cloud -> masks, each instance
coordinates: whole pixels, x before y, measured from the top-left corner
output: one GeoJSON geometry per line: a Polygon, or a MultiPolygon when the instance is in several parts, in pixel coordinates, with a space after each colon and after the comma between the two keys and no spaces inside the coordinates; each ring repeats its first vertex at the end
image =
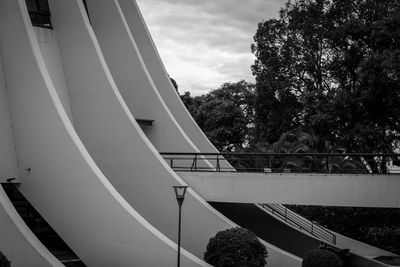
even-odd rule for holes
{"type": "Polygon", "coordinates": [[[178,83],[180,92],[189,91],[194,95],[205,94],[208,90],[217,88],[222,84],[228,81],[237,81],[243,79],[250,81],[254,80],[251,74],[250,67],[255,59],[249,50],[256,30],[258,22],[277,16],[280,8],[284,5],[285,0],[249,0],[245,1],[235,0],[137,0],[161,56],[168,72],[178,83]]]}

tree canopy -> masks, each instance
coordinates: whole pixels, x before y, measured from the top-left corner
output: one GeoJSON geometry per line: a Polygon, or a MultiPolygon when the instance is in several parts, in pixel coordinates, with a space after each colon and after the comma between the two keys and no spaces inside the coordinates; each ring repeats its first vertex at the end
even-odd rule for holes
{"type": "Polygon", "coordinates": [[[204,260],[208,263],[216,267],[262,267],[266,265],[266,258],[268,253],[264,245],[260,242],[255,234],[251,231],[245,228],[231,228],[219,232],[209,240],[204,256],[204,260]]]}
{"type": "Polygon", "coordinates": [[[346,147],[349,152],[393,152],[399,145],[400,133],[400,3],[396,0],[376,1],[372,0],[298,0],[293,3],[289,1],[281,11],[278,19],[270,19],[259,24],[251,49],[257,58],[252,68],[256,80],[255,103],[255,138],[257,142],[273,143],[285,132],[302,130],[316,136],[320,143],[328,141],[333,149],[338,146],[346,147]]]}
{"type": "Polygon", "coordinates": [[[211,91],[205,95],[193,97],[187,91],[180,97],[199,126],[219,151],[236,151],[242,148],[244,144],[249,142],[249,138],[252,136],[251,131],[253,123],[253,119],[254,109],[253,105],[254,85],[243,80],[235,83],[231,82],[225,83],[219,88],[211,91]]]}

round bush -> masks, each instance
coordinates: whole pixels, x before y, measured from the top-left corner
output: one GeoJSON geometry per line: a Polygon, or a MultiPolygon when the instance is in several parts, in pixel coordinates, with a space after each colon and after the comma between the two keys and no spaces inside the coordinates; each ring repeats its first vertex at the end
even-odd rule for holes
{"type": "Polygon", "coordinates": [[[325,249],[314,249],[309,251],[308,251],[304,257],[302,263],[302,267],[342,267],[343,263],[339,256],[335,253],[329,250],[325,249]]]}
{"type": "Polygon", "coordinates": [[[11,263],[7,258],[1,251],[0,254],[0,267],[10,267],[11,265],[11,263]]]}
{"type": "Polygon", "coordinates": [[[208,263],[216,267],[263,267],[266,263],[267,251],[265,247],[258,239],[254,233],[247,229],[243,228],[231,228],[217,233],[216,236],[210,239],[203,259],[208,263]]]}

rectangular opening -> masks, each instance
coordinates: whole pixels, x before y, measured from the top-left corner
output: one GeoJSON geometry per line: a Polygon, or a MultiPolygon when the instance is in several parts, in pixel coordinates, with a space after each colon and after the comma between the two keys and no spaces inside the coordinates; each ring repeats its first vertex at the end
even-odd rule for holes
{"type": "Polygon", "coordinates": [[[49,10],[48,0],[25,0],[31,21],[33,26],[37,27],[41,27],[45,28],[52,29],[50,9],[49,10]]]}

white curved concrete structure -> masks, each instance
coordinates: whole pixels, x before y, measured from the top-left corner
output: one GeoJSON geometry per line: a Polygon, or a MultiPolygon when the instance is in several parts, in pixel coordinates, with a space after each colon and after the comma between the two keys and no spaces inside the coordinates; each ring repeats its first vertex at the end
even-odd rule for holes
{"type": "MultiPolygon", "coordinates": [[[[219,152],[208,139],[188,112],[171,82],[149,32],[143,17],[135,0],[118,0],[125,17],[127,25],[131,32],[141,56],[155,86],[171,113],[185,133],[201,152],[219,152]]],[[[227,161],[221,161],[221,168],[232,168],[227,161]]],[[[158,150],[161,152],[168,152],[173,150],[158,150]]],[[[215,163],[211,162],[209,163],[213,165],[215,163]]]]}
{"type": "MultiPolygon", "coordinates": [[[[125,15],[129,17],[128,24],[148,70],[160,94],[177,121],[185,132],[202,152],[218,152],[194,121],[182,103],[175,89],[172,85],[164,66],[155,46],[143,17],[135,1],[120,1],[125,15]]],[[[362,255],[385,255],[389,253],[348,238],[336,233],[338,243],[339,247],[351,247],[354,252],[362,255]]],[[[192,185],[191,179],[186,180],[185,174],[182,178],[192,185]]],[[[222,161],[227,165],[221,167],[232,167],[226,161],[222,161]]],[[[197,180],[196,184],[202,181],[197,180]]],[[[202,195],[201,190],[197,191],[202,195]]]]}
{"type": "Polygon", "coordinates": [[[4,253],[11,262],[12,267],[24,267],[28,266],[37,267],[43,267],[47,266],[51,267],[60,267],[65,266],[55,258],[39,241],[26,225],[15,209],[12,203],[11,203],[1,185],[0,187],[0,251],[4,253]]]}
{"type": "MultiPolygon", "coordinates": [[[[30,21],[24,0],[2,0],[0,4],[0,49],[3,56],[3,64],[5,76],[5,86],[8,92],[18,160],[20,169],[21,191],[46,219],[49,223],[85,263],[90,266],[170,266],[176,263],[176,245],[153,227],[124,200],[111,185],[91,158],[75,132],[59,98],[40,51],[39,45],[30,21]]],[[[187,266],[204,266],[204,262],[183,250],[182,265],[187,266]]],[[[75,0],[70,3],[82,13],[82,2],[75,0]]]]}
{"type": "MultiPolygon", "coordinates": [[[[218,152],[194,121],[182,103],[176,91],[172,85],[164,66],[155,46],[143,17],[135,1],[127,0],[120,0],[125,15],[129,17],[128,24],[132,32],[143,59],[159,92],[162,96],[164,101],[186,134],[190,137],[192,142],[203,152],[218,152]]],[[[356,253],[363,255],[371,255],[378,253],[384,256],[387,252],[378,249],[348,238],[337,234],[338,241],[338,245],[344,247],[351,247],[357,250],[356,253]]],[[[192,185],[191,180],[186,180],[185,176],[181,176],[185,181],[192,185]]],[[[223,160],[224,165],[221,167],[232,167],[223,160]]],[[[202,181],[197,180],[196,184],[202,181]]],[[[202,195],[201,190],[197,191],[202,195]]]]}
{"type": "MultiPolygon", "coordinates": [[[[136,119],[150,119],[154,121],[152,126],[143,128],[146,135],[158,151],[166,151],[175,150],[185,152],[200,152],[183,131],[165,104],[161,96],[158,92],[143,61],[129,27],[120,7],[118,1],[96,1],[88,0],[87,3],[91,19],[91,23],[97,37],[108,66],[119,90],[131,112],[136,119]]],[[[206,161],[201,161],[200,165],[204,168],[212,168],[212,165],[206,161]]],[[[189,160],[178,163],[186,167],[191,165],[193,161],[189,160]]]]}
{"type": "MultiPolygon", "coordinates": [[[[173,266],[176,261],[176,246],[173,242],[177,236],[177,205],[171,186],[186,183],[167,164],[159,154],[160,150],[181,152],[216,151],[185,109],[171,84],[134,0],[109,0],[105,1],[87,0],[94,32],[81,0],[49,0],[54,30],[32,27],[29,18],[24,0],[0,0],[0,144],[0,168],[0,182],[13,177],[19,178],[21,191],[87,266],[173,266]],[[153,126],[141,130],[135,119],[155,119],[153,126]]],[[[201,260],[208,240],[219,231],[236,225],[214,210],[192,187],[186,196],[183,211],[182,266],[209,266],[201,260]]],[[[301,259],[264,242],[268,248],[268,265],[286,267],[301,266],[301,259]]],[[[0,223],[20,230],[21,221],[13,220],[8,208],[8,215],[2,215],[0,206],[0,223]]],[[[40,244],[36,250],[46,262],[47,252],[41,252],[40,244]]],[[[17,248],[11,248],[6,254],[19,253],[17,248]]],[[[0,197],[3,207],[12,205],[0,197]]],[[[15,232],[10,232],[10,237],[19,236],[15,232]]],[[[205,161],[206,166],[212,168],[211,163],[205,161]]],[[[225,181],[224,187],[231,182],[225,181]]]]}
{"type": "MultiPolygon", "coordinates": [[[[75,122],[82,136],[86,128],[80,125],[96,110],[101,115],[106,114],[98,110],[99,103],[85,110],[72,95],[82,96],[98,85],[101,85],[97,95],[104,98],[114,114],[109,118],[123,118],[124,128],[121,132],[125,140],[131,141],[136,139],[127,139],[126,135],[136,131],[136,136],[142,138],[138,148],[145,147],[155,160],[149,162],[129,146],[116,155],[130,154],[125,160],[132,167],[145,166],[153,171],[148,174],[149,178],[156,172],[156,179],[162,181],[166,173],[173,177],[165,183],[154,183],[154,179],[147,181],[141,180],[135,185],[153,189],[156,195],[166,189],[166,193],[161,195],[168,196],[167,204],[176,212],[176,205],[170,185],[182,182],[165,163],[135,123],[117,92],[109,83],[111,80],[105,69],[99,53],[95,46],[95,52],[99,62],[94,68],[103,82],[105,76],[107,84],[94,83],[85,91],[70,89],[74,78],[70,68],[74,62],[64,60],[66,56],[68,40],[68,29],[55,25],[55,31],[44,29],[32,29],[23,0],[14,2],[2,2],[1,9],[0,48],[7,56],[4,60],[7,74],[5,87],[10,91],[10,99],[17,144],[18,159],[20,163],[21,189],[29,200],[84,262],[90,266],[169,266],[171,257],[175,261],[175,247],[171,242],[150,225],[126,203],[108,182],[91,158],[75,132],[68,115],[72,118],[73,114],[82,114],[84,119],[75,122]],[[132,153],[137,154],[135,164],[128,162],[132,153]],[[53,55],[42,56],[50,46],[53,55]],[[71,93],[71,109],[67,98],[71,93]],[[28,75],[20,77],[21,72],[28,75]],[[89,115],[84,113],[90,109],[89,115]],[[64,109],[71,110],[69,114],[64,109]]],[[[193,220],[201,221],[201,235],[188,235],[188,243],[202,244],[195,249],[202,253],[209,238],[217,231],[234,225],[222,218],[193,192],[185,201],[184,208],[188,206],[195,211],[204,210],[208,215],[205,219],[198,213],[186,214],[184,218],[192,224],[193,220]],[[204,224],[208,232],[203,231],[204,224]]],[[[299,259],[277,249],[271,249],[269,262],[278,266],[299,266],[299,259]]],[[[81,1],[74,1],[66,8],[74,23],[82,23],[84,13],[81,1]]],[[[79,36],[76,47],[93,49],[93,35],[87,40],[87,21],[83,19],[85,27],[78,29],[85,34],[79,36]]],[[[108,158],[101,165],[103,153],[94,153],[103,170],[120,174],[118,162],[107,162],[108,158]]],[[[55,15],[59,12],[54,21],[67,19],[63,10],[63,1],[52,1],[50,4],[55,15]]],[[[183,265],[188,266],[207,265],[183,250],[183,265]]],[[[104,138],[109,139],[114,132],[105,131],[104,138]]],[[[172,221],[169,230],[176,229],[176,221],[172,221]]],[[[102,117],[101,122],[103,131],[110,124],[104,124],[102,117]]],[[[83,54],[85,60],[94,54],[83,54]]],[[[123,142],[116,141],[113,145],[118,144],[120,149],[123,142]]],[[[94,143],[100,145],[97,138],[96,134],[94,143]]],[[[144,195],[150,195],[151,191],[144,191],[144,195]]],[[[169,218],[176,217],[169,211],[169,218]]],[[[130,179],[133,173],[129,168],[129,175],[130,179]]]]}
{"type": "MultiPolygon", "coordinates": [[[[79,85],[77,80],[72,77],[74,72],[82,72],[73,67],[66,71],[68,84],[74,89],[71,93],[71,103],[77,129],[82,139],[99,166],[116,188],[129,203],[163,233],[172,239],[176,236],[176,204],[170,189],[172,185],[183,183],[179,177],[170,169],[141,131],[129,116],[123,108],[125,105],[122,100],[102,97],[100,102],[96,87],[106,91],[104,85],[95,84],[105,80],[98,75],[95,75],[85,68],[85,62],[94,62],[87,57],[91,52],[87,50],[76,55],[71,54],[78,49],[73,41],[75,37],[80,31],[74,30],[72,35],[67,40],[61,41],[61,51],[69,50],[64,57],[69,66],[81,65],[88,78],[79,85]],[[91,92],[81,93],[75,88],[84,88],[91,92]],[[118,101],[121,107],[119,113],[115,111],[119,108],[118,101]],[[116,128],[119,132],[109,132],[116,128]],[[140,186],[144,186],[147,190],[141,190],[140,186]],[[97,77],[94,82],[90,77],[97,77]],[[102,103],[101,108],[96,101],[102,103]],[[139,150],[141,153],[132,153],[139,150]],[[103,148],[107,143],[107,149],[103,148]]],[[[102,18],[102,24],[103,33],[120,45],[111,53],[121,54],[111,67],[125,61],[125,72],[134,68],[144,68],[135,77],[140,80],[147,79],[145,68],[141,63],[139,54],[134,48],[132,40],[124,36],[124,26],[117,2],[112,1],[94,2],[87,1],[92,23],[96,25],[96,17],[102,18]],[[131,53],[136,53],[135,58],[129,57],[131,53]],[[122,56],[130,60],[122,61],[122,56]],[[119,22],[120,29],[114,25],[119,22]],[[112,16],[108,20],[105,16],[112,16]],[[119,39],[122,35],[125,40],[119,39]]],[[[185,201],[185,220],[202,222],[198,224],[189,224],[184,227],[183,246],[201,258],[209,238],[219,230],[234,226],[210,207],[191,190],[185,201]]],[[[289,255],[270,247],[270,262],[285,262],[281,260],[289,255]]],[[[136,80],[128,72],[124,78],[133,84],[136,80]]],[[[68,29],[75,27],[64,22],[59,24],[68,29]]],[[[299,259],[288,257],[289,262],[293,261],[297,266],[299,259]]],[[[140,94],[141,87],[135,87],[136,94],[140,94]]],[[[114,95],[120,95],[109,85],[110,91],[114,90],[114,95]]],[[[124,79],[118,76],[116,80],[124,79]]],[[[67,10],[66,6],[60,10],[67,10]]],[[[74,23],[79,20],[73,19],[74,23]]]]}
{"type": "MultiPolygon", "coordinates": [[[[71,17],[71,11],[68,3],[61,1],[56,1],[57,5],[54,9],[55,18],[54,22],[58,32],[67,81],[70,91],[72,109],[76,128],[84,143],[100,168],[106,175],[113,185],[134,208],[158,229],[172,239],[176,239],[176,214],[177,208],[171,186],[184,183],[180,178],[169,168],[137,125],[121,97],[108,72],[107,67],[101,59],[101,53],[96,47],[96,40],[90,33],[90,28],[76,25],[84,23],[81,17],[71,17]],[[76,37],[85,43],[85,47],[76,43],[76,37]],[[58,10],[62,10],[67,15],[59,14],[58,10]],[[80,76],[84,69],[86,76],[80,76]],[[98,67],[90,69],[88,65],[98,67]]],[[[208,239],[218,231],[234,225],[223,218],[198,196],[190,190],[185,202],[185,207],[182,245],[186,248],[200,257],[204,252],[208,239]],[[202,223],[186,225],[185,221],[189,222],[198,221],[202,223]]],[[[298,265],[299,259],[293,259],[285,253],[271,247],[270,252],[270,262],[294,262],[298,265]]],[[[110,1],[101,4],[111,3],[110,1]]]]}
{"type": "Polygon", "coordinates": [[[87,3],[92,25],[100,44],[105,58],[121,94],[134,117],[138,119],[150,119],[155,121],[151,127],[147,127],[146,134],[158,151],[168,151],[172,149],[184,152],[199,151],[182,130],[177,122],[172,115],[159,94],[141,57],[132,35],[127,25],[117,0],[105,1],[88,0],[87,3]]]}

